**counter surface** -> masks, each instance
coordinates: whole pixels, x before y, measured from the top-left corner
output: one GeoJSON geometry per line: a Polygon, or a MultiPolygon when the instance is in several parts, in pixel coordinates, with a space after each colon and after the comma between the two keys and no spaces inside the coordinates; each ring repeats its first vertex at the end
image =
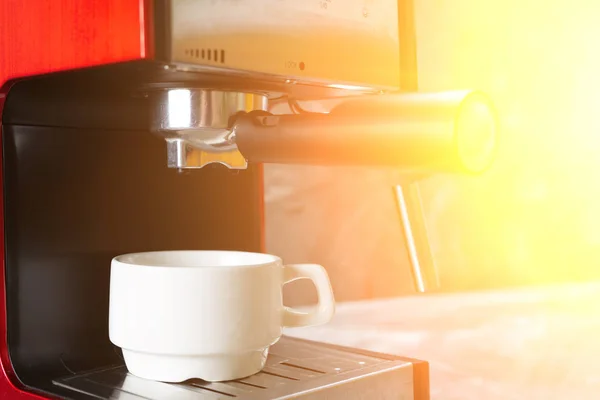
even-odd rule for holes
{"type": "Polygon", "coordinates": [[[426,360],[430,362],[432,400],[507,400],[600,399],[600,283],[476,293],[463,293],[409,297],[338,304],[335,318],[329,324],[318,327],[286,329],[287,335],[426,360]]]}

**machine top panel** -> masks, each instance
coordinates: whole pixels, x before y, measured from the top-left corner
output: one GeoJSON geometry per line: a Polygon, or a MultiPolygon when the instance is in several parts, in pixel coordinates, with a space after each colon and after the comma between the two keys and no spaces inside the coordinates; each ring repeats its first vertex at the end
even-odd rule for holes
{"type": "Polygon", "coordinates": [[[215,69],[240,74],[259,74],[278,79],[324,85],[393,89],[398,88],[400,83],[400,50],[397,0],[170,0],[170,61],[186,68],[215,69]]]}

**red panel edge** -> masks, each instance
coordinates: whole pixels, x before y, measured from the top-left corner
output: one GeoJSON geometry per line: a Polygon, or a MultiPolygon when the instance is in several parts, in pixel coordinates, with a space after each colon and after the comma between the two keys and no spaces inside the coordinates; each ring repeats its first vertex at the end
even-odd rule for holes
{"type": "MultiPolygon", "coordinates": [[[[2,134],[2,111],[8,92],[17,79],[53,72],[149,58],[154,56],[152,0],[38,0],[17,1],[0,1],[0,138],[2,134]]],[[[18,380],[13,369],[7,342],[6,290],[3,192],[0,196],[0,389],[0,398],[10,400],[40,400],[54,397],[27,391],[18,380]]],[[[2,188],[2,153],[0,144],[0,188],[2,188]]]]}
{"type": "Polygon", "coordinates": [[[140,32],[140,39],[142,43],[143,54],[140,57],[147,59],[155,59],[155,43],[154,20],[154,9],[152,0],[138,0],[139,1],[141,24],[142,29],[140,32]]]}

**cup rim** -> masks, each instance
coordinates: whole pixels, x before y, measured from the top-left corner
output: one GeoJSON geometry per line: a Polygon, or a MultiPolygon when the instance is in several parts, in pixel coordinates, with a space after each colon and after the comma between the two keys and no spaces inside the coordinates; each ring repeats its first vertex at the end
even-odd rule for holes
{"type": "Polygon", "coordinates": [[[115,264],[139,268],[145,267],[154,269],[201,270],[224,270],[262,267],[274,264],[282,264],[281,258],[272,254],[256,252],[229,250],[158,250],[156,251],[151,251],[128,253],[118,255],[113,258],[111,264],[115,264]],[[158,263],[154,264],[148,263],[137,263],[125,259],[138,256],[156,254],[160,254],[170,253],[220,253],[241,254],[264,257],[266,261],[258,263],[251,263],[236,265],[229,265],[227,266],[219,265],[189,266],[175,265],[165,265],[165,263],[158,263]]]}

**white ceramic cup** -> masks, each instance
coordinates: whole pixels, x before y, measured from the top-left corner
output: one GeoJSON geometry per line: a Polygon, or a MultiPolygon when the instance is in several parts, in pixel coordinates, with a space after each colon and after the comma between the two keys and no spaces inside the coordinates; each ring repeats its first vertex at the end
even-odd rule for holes
{"type": "Polygon", "coordinates": [[[112,259],[110,283],[109,334],[111,342],[122,349],[125,362],[130,373],[142,378],[166,382],[180,382],[194,377],[209,381],[222,381],[238,379],[257,373],[264,367],[269,347],[281,337],[283,327],[294,327],[324,324],[332,318],[335,306],[332,290],[327,274],[322,266],[314,264],[284,265],[279,257],[265,254],[230,251],[162,251],[121,255],[112,259]],[[316,287],[320,303],[305,313],[283,306],[282,289],[286,283],[303,278],[311,279],[316,287]]]}

